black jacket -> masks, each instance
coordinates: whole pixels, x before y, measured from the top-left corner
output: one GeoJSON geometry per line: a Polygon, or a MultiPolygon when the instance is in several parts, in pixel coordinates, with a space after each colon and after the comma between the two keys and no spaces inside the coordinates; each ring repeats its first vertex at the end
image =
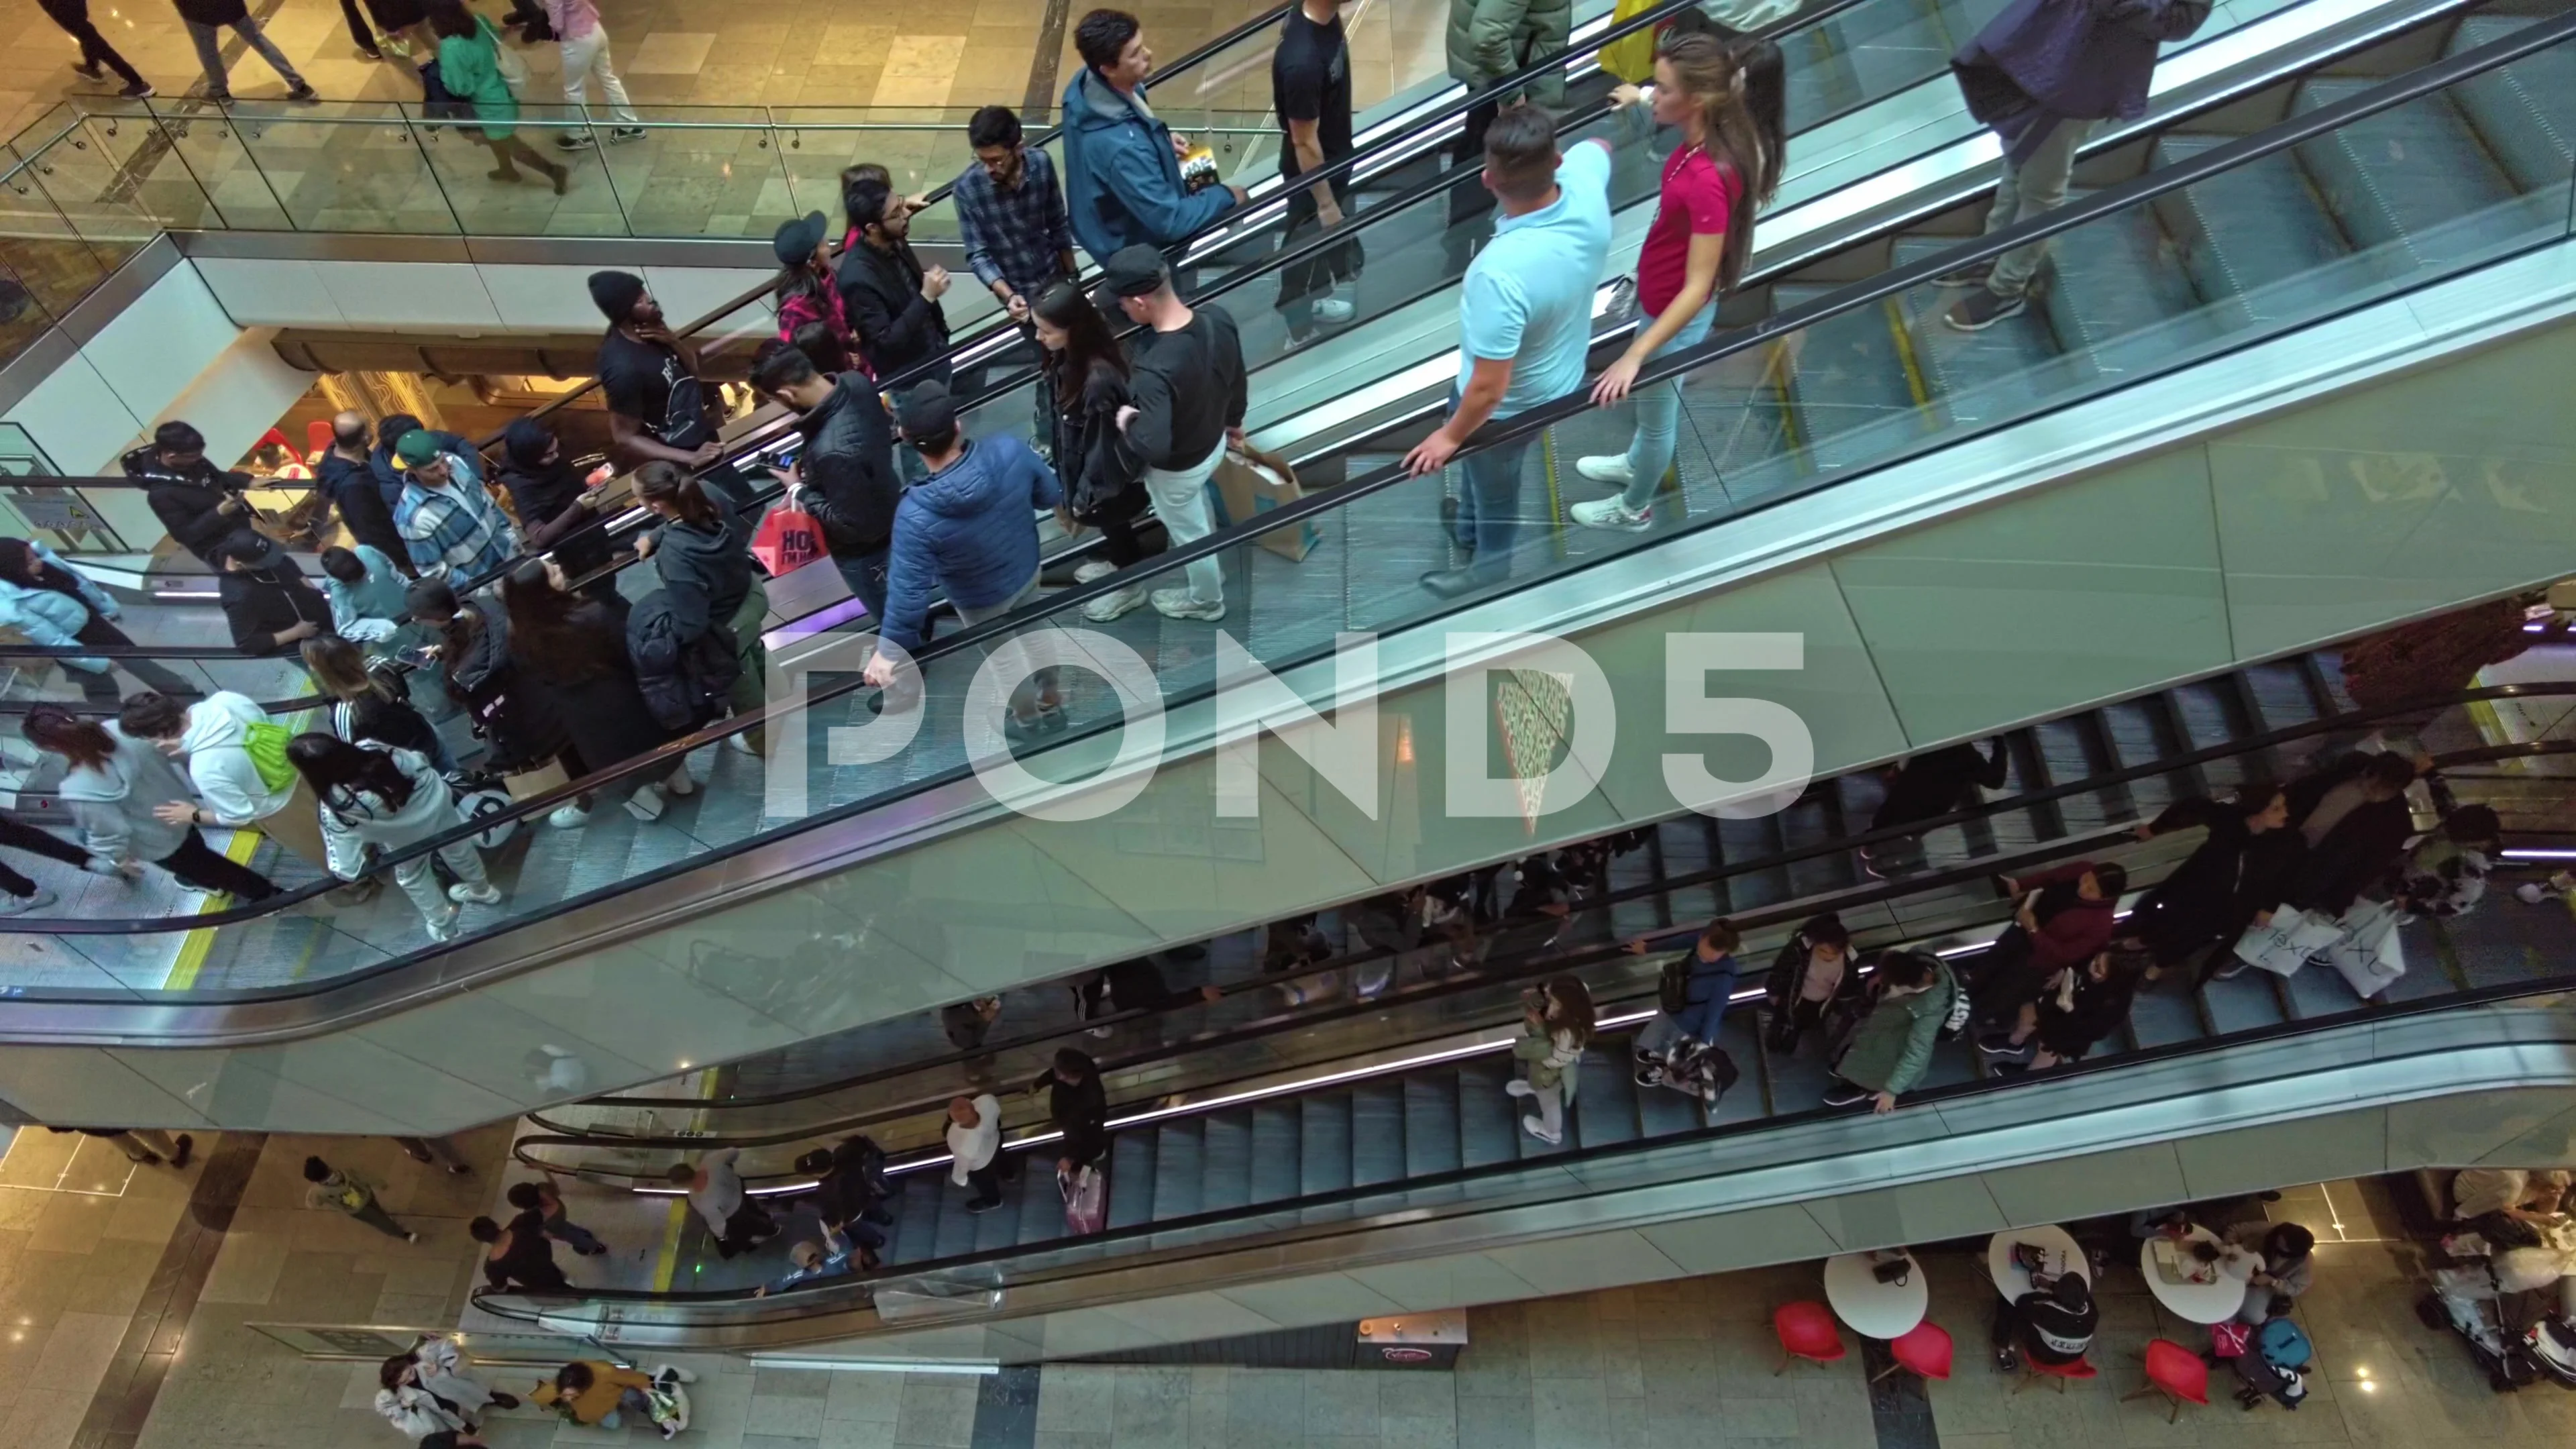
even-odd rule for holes
{"type": "Polygon", "coordinates": [[[247,510],[228,515],[217,511],[226,497],[250,486],[248,474],[219,470],[203,459],[193,468],[183,471],[170,469],[161,462],[155,445],[147,443],[124,454],[121,465],[126,475],[146,484],[147,503],[174,540],[212,567],[208,554],[214,545],[251,521],[247,510]]]}
{"type": "Polygon", "coordinates": [[[565,749],[570,739],[548,693],[540,688],[522,688],[511,655],[507,618],[497,606],[468,602],[459,620],[472,619],[462,655],[446,661],[450,693],[470,711],[478,732],[493,748],[492,768],[514,772],[548,762],[565,749]]]}
{"type": "Polygon", "coordinates": [[[1982,755],[1973,744],[1961,743],[1912,757],[1896,772],[1872,821],[1873,830],[1944,815],[1976,803],[1974,787],[2001,789],[2009,775],[2005,741],[1998,738],[1993,744],[1991,756],[1982,755]]]}
{"type": "Polygon", "coordinates": [[[312,622],[323,635],[332,632],[331,612],[325,595],[304,580],[293,560],[278,550],[273,565],[256,571],[226,571],[219,576],[219,599],[236,647],[249,654],[274,655],[298,648],[294,642],[280,643],[275,636],[300,622],[312,622]]]}
{"type": "Polygon", "coordinates": [[[504,463],[498,476],[515,509],[528,550],[532,553],[551,551],[568,576],[576,579],[607,565],[612,560],[607,528],[590,526],[599,515],[575,503],[586,492],[580,475],[560,457],[554,465],[525,467],[513,462],[504,463]]]}
{"type": "Polygon", "coordinates": [[[350,461],[332,450],[326,451],[317,467],[317,477],[354,542],[376,548],[406,574],[413,571],[408,549],[397,529],[390,508],[384,499],[369,460],[350,461]]]}
{"type": "Polygon", "coordinates": [[[674,519],[663,526],[651,558],[667,596],[672,621],[682,641],[694,640],[713,629],[734,644],[728,627],[752,585],[750,530],[722,498],[708,493],[719,523],[714,530],[674,519]]]}
{"type": "Polygon", "coordinates": [[[1050,1121],[1065,1135],[1056,1156],[1071,1159],[1077,1168],[1097,1162],[1108,1149],[1106,1090],[1095,1067],[1081,1084],[1066,1084],[1051,1071],[1032,1084],[1032,1091],[1043,1089],[1049,1093],[1050,1121]]]}
{"type": "Polygon", "coordinates": [[[1078,391],[1064,390],[1064,399],[1053,421],[1054,458],[1067,495],[1068,506],[1077,518],[1089,518],[1099,507],[1141,483],[1143,461],[1116,425],[1116,413],[1133,399],[1126,379],[1107,363],[1094,363],[1080,383],[1078,391]]]}
{"type": "Polygon", "coordinates": [[[392,693],[364,695],[355,700],[336,701],[331,707],[331,732],[347,742],[371,740],[396,748],[413,750],[434,761],[440,753],[434,728],[407,700],[404,674],[389,664],[378,664],[368,672],[392,693]]]}
{"type": "MultiPolygon", "coordinates": [[[[2396,863],[2413,828],[2411,809],[2403,793],[2385,801],[2358,803],[2309,851],[2289,881],[2283,898],[2304,911],[2325,916],[2339,916],[2396,863]]],[[[2292,829],[2299,829],[2335,787],[2358,778],[2369,766],[2372,755],[2357,752],[2289,786],[2292,829]]]]}
{"type": "Polygon", "coordinates": [[[2142,899],[2126,927],[2139,936],[2162,963],[2171,965],[2204,945],[2240,936],[2256,913],[2282,905],[2289,880],[2307,852],[2304,838],[2296,828],[2286,827],[2255,835],[2247,829],[2242,811],[2202,797],[2176,802],[2157,817],[2150,828],[2158,835],[2203,824],[2209,832],[2200,847],[2142,899]]]}
{"type": "Polygon", "coordinates": [[[803,505],[821,524],[825,545],[834,558],[857,558],[889,546],[894,515],[904,489],[893,464],[893,427],[871,382],[853,371],[836,378],[832,392],[797,424],[807,442],[798,463],[805,490],[803,505]]]}
{"type": "Polygon", "coordinates": [[[868,365],[878,379],[892,383],[898,373],[944,354],[948,348],[949,328],[940,304],[922,296],[923,268],[907,243],[898,242],[891,251],[881,251],[863,238],[844,252],[835,276],[846,311],[868,365]]]}
{"type": "Polygon", "coordinates": [[[568,1281],[553,1257],[553,1244],[544,1231],[543,1214],[532,1210],[516,1216],[506,1228],[509,1240],[503,1253],[496,1258],[486,1254],[483,1265],[487,1284],[495,1291],[509,1291],[514,1285],[531,1291],[559,1292],[569,1287],[568,1281]]]}

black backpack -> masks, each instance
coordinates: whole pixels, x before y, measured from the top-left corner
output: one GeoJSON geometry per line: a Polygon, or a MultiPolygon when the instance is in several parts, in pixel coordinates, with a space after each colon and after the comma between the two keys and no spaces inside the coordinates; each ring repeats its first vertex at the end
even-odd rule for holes
{"type": "Polygon", "coordinates": [[[1689,979],[1696,952],[1688,952],[1664,965],[1659,978],[1658,1005],[1661,1012],[1668,1017],[1679,1017],[1688,1007],[1689,979]]]}
{"type": "Polygon", "coordinates": [[[666,591],[654,590],[633,606],[627,623],[627,643],[641,693],[656,723],[675,734],[695,730],[721,714],[741,670],[739,659],[722,632],[711,628],[685,643],[680,639],[666,591]]]}

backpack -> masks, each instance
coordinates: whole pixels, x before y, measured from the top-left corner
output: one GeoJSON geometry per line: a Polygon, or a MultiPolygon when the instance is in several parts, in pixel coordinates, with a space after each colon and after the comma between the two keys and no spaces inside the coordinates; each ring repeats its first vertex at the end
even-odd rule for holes
{"type": "Polygon", "coordinates": [[[2284,1371],[2304,1370],[2312,1361],[2313,1349],[2308,1338],[2294,1321],[2276,1317],[2265,1322],[2255,1331],[2253,1349],[2273,1368],[2284,1371]]]}
{"type": "Polygon", "coordinates": [[[1950,984],[1952,997],[1940,1035],[1942,1040],[1953,1041],[1962,1036],[1968,1026],[1972,1011],[1972,997],[1952,977],[1950,984]]]}
{"type": "Polygon", "coordinates": [[[1688,1009],[1689,979],[1696,952],[1692,952],[1668,962],[1662,967],[1658,988],[1658,1008],[1667,1017],[1678,1017],[1688,1009]]]}
{"type": "Polygon", "coordinates": [[[287,746],[294,736],[294,731],[273,722],[262,720],[248,723],[244,726],[243,746],[264,786],[272,792],[290,788],[300,776],[287,756],[287,746]]]}
{"type": "Polygon", "coordinates": [[[632,606],[627,627],[627,645],[642,695],[656,723],[675,733],[694,730],[719,716],[740,673],[740,661],[730,643],[719,630],[709,629],[685,644],[679,637],[666,591],[657,589],[632,606]]]}
{"type": "Polygon", "coordinates": [[[474,843],[483,850],[497,849],[515,835],[519,822],[515,819],[496,819],[515,803],[504,788],[451,775],[449,781],[457,814],[461,822],[476,829],[474,843]]]}

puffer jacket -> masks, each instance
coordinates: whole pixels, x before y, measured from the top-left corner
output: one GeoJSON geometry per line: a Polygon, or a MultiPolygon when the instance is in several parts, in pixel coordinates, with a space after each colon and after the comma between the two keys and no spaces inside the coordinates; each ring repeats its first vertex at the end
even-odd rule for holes
{"type": "Polygon", "coordinates": [[[1860,1023],[1834,1070],[1845,1080],[1870,1090],[1901,1094],[1917,1087],[1928,1069],[1936,1041],[1949,1016],[1959,987],[1946,964],[1939,964],[1928,988],[1900,997],[1882,997],[1860,1023]]]}
{"type": "Polygon", "coordinates": [[[179,765],[150,743],[131,739],[112,719],[102,725],[115,743],[115,750],[99,767],[70,767],[57,790],[71,805],[88,851],[113,861],[160,860],[182,848],[189,826],[166,824],[152,813],[156,805],[189,800],[195,790],[179,765]]]}
{"type": "MultiPolygon", "coordinates": [[[[118,607],[97,585],[76,571],[44,544],[30,540],[29,547],[47,571],[73,582],[78,596],[43,587],[25,587],[0,579],[0,627],[14,628],[32,645],[53,648],[78,647],[77,633],[91,622],[92,615],[111,620],[118,616],[118,607]]],[[[104,657],[60,658],[61,664],[95,674],[108,672],[110,665],[104,657]]]]}
{"type": "MultiPolygon", "coordinates": [[[[1567,48],[1572,24],[1571,0],[1451,0],[1447,26],[1446,49],[1448,74],[1473,90],[1480,90],[1567,48]]],[[[1562,71],[1552,71],[1528,86],[1528,98],[1543,106],[1554,108],[1565,102],[1562,71]]]]}
{"type": "Polygon", "coordinates": [[[907,490],[897,512],[883,637],[907,650],[918,649],[934,589],[960,608],[987,608],[1010,601],[1038,571],[1039,545],[1032,512],[1057,506],[1064,495],[1054,472],[1017,438],[1006,434],[970,441],[963,456],[907,490]]]}
{"type": "Polygon", "coordinates": [[[1097,260],[1133,243],[1165,247],[1194,233],[1234,208],[1233,194],[1222,186],[1210,186],[1194,194],[1186,190],[1167,124],[1143,114],[1087,66],[1078,72],[1063,94],[1063,178],[1070,225],[1077,240],[1097,260]]]}

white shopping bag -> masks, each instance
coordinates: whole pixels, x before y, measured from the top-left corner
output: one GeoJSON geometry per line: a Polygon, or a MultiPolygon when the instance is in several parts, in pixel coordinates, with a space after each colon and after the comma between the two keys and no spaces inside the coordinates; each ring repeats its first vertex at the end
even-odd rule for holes
{"type": "Polygon", "coordinates": [[[2357,995],[2365,999],[2375,997],[2405,973],[2398,927],[2402,914],[2392,902],[2361,901],[2339,920],[2340,935],[2319,953],[2321,958],[2340,972],[2357,995]]]}
{"type": "Polygon", "coordinates": [[[2337,920],[2312,917],[2285,903],[2276,908],[2269,923],[2249,927],[2234,946],[2234,954],[2245,964],[2286,977],[2297,972],[2310,956],[2341,937],[2343,931],[2337,920]]]}

